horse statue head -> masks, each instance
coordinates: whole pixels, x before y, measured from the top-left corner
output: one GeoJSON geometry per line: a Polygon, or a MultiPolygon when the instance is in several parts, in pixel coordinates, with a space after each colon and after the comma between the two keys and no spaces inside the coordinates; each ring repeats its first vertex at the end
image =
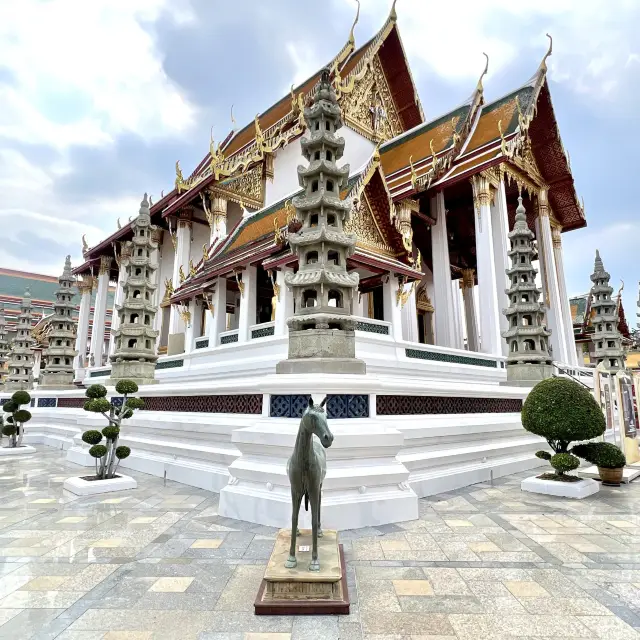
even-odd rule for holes
{"type": "Polygon", "coordinates": [[[326,396],[320,405],[314,405],[312,398],[309,398],[309,404],[302,417],[301,426],[306,430],[310,431],[317,436],[324,448],[330,447],[333,441],[334,437],[328,426],[327,419],[324,407],[328,398],[326,396]]]}

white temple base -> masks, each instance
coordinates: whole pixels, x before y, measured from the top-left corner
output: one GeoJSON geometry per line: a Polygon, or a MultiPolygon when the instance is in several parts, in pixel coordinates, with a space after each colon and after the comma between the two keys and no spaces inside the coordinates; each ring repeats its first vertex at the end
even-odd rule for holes
{"type": "Polygon", "coordinates": [[[23,444],[23,445],[18,447],[14,447],[0,446],[0,457],[5,457],[25,455],[36,454],[36,450],[33,446],[23,444]]]}
{"type": "Polygon", "coordinates": [[[521,482],[521,490],[531,492],[548,495],[578,499],[582,499],[596,493],[600,490],[600,485],[594,480],[590,479],[586,479],[575,482],[565,482],[541,479],[535,476],[526,479],[521,482]]]}
{"type": "Polygon", "coordinates": [[[132,478],[125,475],[117,474],[118,477],[102,480],[86,480],[81,477],[75,477],[64,480],[63,489],[80,496],[86,496],[133,489],[137,488],[137,482],[132,478]]]}

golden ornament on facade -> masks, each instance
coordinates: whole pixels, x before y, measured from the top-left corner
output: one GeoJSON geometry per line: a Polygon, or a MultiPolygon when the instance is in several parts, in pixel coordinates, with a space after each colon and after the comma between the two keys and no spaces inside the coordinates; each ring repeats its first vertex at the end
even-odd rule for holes
{"type": "Polygon", "coordinates": [[[170,299],[174,292],[174,289],[173,284],[171,279],[167,278],[166,280],[165,278],[165,290],[163,298],[164,302],[170,299]]]}
{"type": "Polygon", "coordinates": [[[430,312],[434,312],[434,307],[428,295],[426,286],[422,286],[418,291],[416,298],[416,306],[419,311],[430,312]]]}
{"type": "Polygon", "coordinates": [[[285,240],[284,234],[282,232],[279,221],[278,216],[276,216],[273,221],[274,225],[274,240],[275,244],[280,245],[284,244],[285,240]]]}
{"type": "Polygon", "coordinates": [[[417,281],[413,281],[409,288],[405,290],[405,286],[404,282],[400,279],[396,293],[396,304],[403,308],[415,289],[417,285],[417,281]]]}
{"type": "Polygon", "coordinates": [[[179,271],[179,283],[182,284],[186,279],[182,264],[181,266],[180,264],[179,271]]]}
{"type": "Polygon", "coordinates": [[[100,275],[109,274],[111,269],[112,258],[110,256],[106,256],[102,255],[104,256],[100,256],[100,262],[99,273],[100,275]]]}
{"type": "Polygon", "coordinates": [[[193,277],[197,275],[197,272],[192,260],[190,258],[189,263],[189,277],[193,277]]]}
{"type": "Polygon", "coordinates": [[[472,289],[475,285],[475,270],[472,268],[462,269],[461,287],[463,290],[468,289],[472,289]]]}
{"type": "Polygon", "coordinates": [[[191,327],[191,313],[186,305],[180,304],[179,309],[178,307],[178,312],[186,327],[191,327]]]}
{"type": "Polygon", "coordinates": [[[245,284],[239,276],[239,272],[235,271],[234,273],[236,281],[242,297],[244,296],[245,286],[245,284]]]}

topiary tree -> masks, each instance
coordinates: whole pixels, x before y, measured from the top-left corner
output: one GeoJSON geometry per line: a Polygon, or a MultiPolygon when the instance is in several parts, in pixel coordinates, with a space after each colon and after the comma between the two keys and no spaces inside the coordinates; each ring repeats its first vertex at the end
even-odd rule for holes
{"type": "Polygon", "coordinates": [[[619,469],[625,467],[626,463],[626,457],[619,447],[611,443],[599,442],[591,443],[580,444],[573,447],[572,453],[601,468],[610,469],[619,469]]]}
{"type": "Polygon", "coordinates": [[[90,386],[84,394],[89,398],[83,406],[86,411],[103,414],[110,423],[102,431],[94,430],[86,431],[82,436],[82,440],[90,445],[89,454],[95,459],[96,479],[109,479],[114,477],[120,460],[127,458],[130,454],[130,449],[125,446],[118,446],[119,435],[122,421],[132,416],[134,410],[143,408],[144,404],[143,399],[128,396],[139,391],[136,383],[130,380],[121,380],[116,385],[116,391],[123,396],[122,406],[116,407],[106,399],[107,389],[102,385],[97,384],[90,386]],[[101,444],[103,437],[105,438],[105,444],[101,444]]]}
{"type": "Polygon", "coordinates": [[[16,391],[11,398],[11,399],[4,403],[3,408],[4,412],[10,414],[6,419],[2,421],[2,434],[9,437],[9,448],[21,447],[24,434],[24,424],[30,420],[32,416],[31,412],[25,409],[20,409],[21,405],[29,404],[31,401],[31,397],[29,393],[25,391],[16,391]]]}
{"type": "Polygon", "coordinates": [[[570,442],[589,440],[603,434],[607,425],[601,409],[591,394],[586,388],[574,381],[566,378],[554,377],[542,381],[535,386],[529,394],[523,406],[522,415],[522,424],[526,430],[544,438],[556,455],[540,450],[536,455],[542,459],[549,460],[556,472],[556,477],[562,477],[567,472],[577,468],[580,464],[578,459],[569,450],[570,442]]]}

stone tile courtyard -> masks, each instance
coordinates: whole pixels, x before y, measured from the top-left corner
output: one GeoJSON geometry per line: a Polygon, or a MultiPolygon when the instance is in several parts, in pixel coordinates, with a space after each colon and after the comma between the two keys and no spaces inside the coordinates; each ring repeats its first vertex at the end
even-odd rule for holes
{"type": "Polygon", "coordinates": [[[63,452],[40,446],[35,457],[0,461],[0,639],[114,640],[257,640],[320,639],[423,640],[546,638],[622,640],[640,638],[640,483],[618,489],[605,487],[598,495],[580,502],[520,493],[518,475],[421,500],[421,515],[418,521],[340,533],[347,560],[352,612],[349,617],[257,617],[252,614],[254,600],[277,530],[217,516],[217,494],[133,472],[139,484],[138,490],[87,498],[62,495],[63,479],[81,472],[80,468],[65,461],[63,452]]]}

